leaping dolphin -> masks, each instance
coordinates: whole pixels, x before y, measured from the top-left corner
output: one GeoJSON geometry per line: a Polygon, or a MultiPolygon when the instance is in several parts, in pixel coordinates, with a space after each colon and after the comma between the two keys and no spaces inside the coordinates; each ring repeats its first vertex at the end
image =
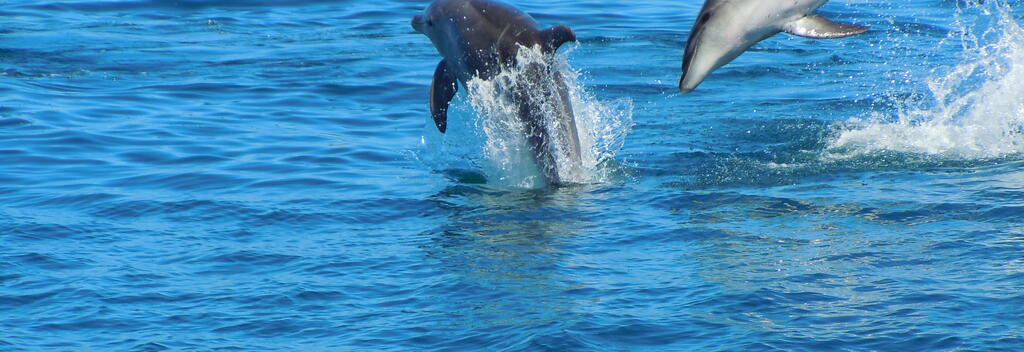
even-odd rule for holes
{"type": "Polygon", "coordinates": [[[517,113],[525,128],[528,142],[539,168],[550,183],[557,184],[562,183],[556,159],[581,166],[580,145],[573,110],[564,78],[551,66],[554,54],[563,43],[577,40],[574,31],[565,25],[542,29],[531,16],[507,4],[489,0],[436,0],[422,14],[414,17],[411,24],[416,31],[429,37],[443,58],[436,68],[430,94],[430,110],[436,126],[443,134],[446,130],[448,105],[457,92],[459,81],[465,88],[466,82],[476,77],[486,81],[515,66],[517,55],[522,48],[540,48],[547,62],[529,64],[524,73],[514,78],[515,87],[504,92],[518,108],[517,113]],[[561,146],[566,158],[555,158],[551,138],[545,122],[545,114],[538,99],[554,102],[556,113],[557,133],[562,137],[561,146]]]}
{"type": "Polygon", "coordinates": [[[682,74],[679,85],[681,93],[688,93],[697,87],[711,72],[733,60],[758,42],[781,32],[809,38],[824,39],[840,38],[863,33],[869,29],[860,25],[837,23],[813,13],[829,0],[706,0],[690,34],[682,64],[682,74]]]}

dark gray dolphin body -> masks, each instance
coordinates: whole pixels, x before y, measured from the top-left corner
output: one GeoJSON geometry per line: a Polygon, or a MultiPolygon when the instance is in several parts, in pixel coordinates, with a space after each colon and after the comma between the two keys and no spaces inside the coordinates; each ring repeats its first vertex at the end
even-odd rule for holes
{"type": "Polygon", "coordinates": [[[836,23],[813,13],[829,0],[706,0],[690,34],[682,64],[682,74],[679,85],[680,91],[686,94],[694,89],[714,70],[730,62],[758,42],[782,32],[809,38],[823,39],[840,38],[865,32],[868,28],[857,25],[836,23]]]}
{"type": "Polygon", "coordinates": [[[557,26],[542,30],[534,19],[527,14],[507,4],[488,0],[436,0],[423,13],[413,18],[412,25],[416,31],[429,37],[443,58],[435,70],[430,97],[431,114],[439,131],[446,132],[447,106],[458,90],[458,81],[464,85],[475,77],[488,80],[516,65],[517,55],[520,49],[540,47],[548,62],[531,63],[522,75],[514,78],[514,87],[505,92],[518,107],[518,116],[525,126],[528,142],[539,168],[550,183],[562,183],[552,148],[552,143],[538,99],[554,102],[559,133],[564,139],[561,144],[568,158],[565,162],[581,165],[580,146],[573,110],[564,79],[550,64],[557,49],[566,42],[576,40],[575,34],[568,26],[557,26]]]}

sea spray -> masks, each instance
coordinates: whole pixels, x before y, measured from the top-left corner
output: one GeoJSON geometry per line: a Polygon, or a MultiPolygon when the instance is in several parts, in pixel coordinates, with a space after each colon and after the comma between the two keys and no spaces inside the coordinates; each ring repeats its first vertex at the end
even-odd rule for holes
{"type": "Polygon", "coordinates": [[[510,92],[523,87],[531,104],[537,104],[547,130],[551,150],[562,182],[583,184],[611,182],[614,171],[607,166],[624,144],[632,125],[632,103],[628,99],[608,103],[600,101],[583,87],[579,72],[570,67],[567,57],[571,49],[553,57],[541,52],[539,48],[522,48],[518,53],[516,65],[487,80],[477,78],[467,82],[449,110],[449,129],[447,135],[441,135],[435,131],[425,132],[423,140],[428,155],[425,159],[432,168],[445,170],[473,168],[483,173],[490,185],[499,187],[528,188],[542,187],[546,182],[527,143],[525,128],[519,116],[519,106],[510,92]],[[580,165],[570,161],[565,131],[559,128],[561,106],[552,98],[550,80],[529,81],[525,79],[531,66],[540,64],[549,67],[552,75],[557,74],[564,79],[574,117],[580,145],[580,165]]]}
{"type": "Polygon", "coordinates": [[[901,108],[894,116],[875,111],[848,122],[831,144],[831,156],[846,156],[882,152],[895,152],[932,155],[957,159],[989,159],[1024,154],[1024,50],[1024,28],[1013,18],[1010,6],[1004,3],[992,1],[984,4],[972,4],[959,10],[954,25],[958,30],[952,31],[947,40],[958,41],[963,48],[961,63],[952,68],[935,70],[936,76],[926,82],[927,91],[918,93],[931,99],[911,99],[895,102],[901,108]]]}

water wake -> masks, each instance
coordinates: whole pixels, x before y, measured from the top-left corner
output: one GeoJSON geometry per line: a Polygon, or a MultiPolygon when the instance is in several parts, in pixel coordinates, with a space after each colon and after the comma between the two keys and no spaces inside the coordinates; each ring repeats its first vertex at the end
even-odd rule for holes
{"type": "Polygon", "coordinates": [[[465,92],[453,101],[449,113],[449,130],[446,136],[433,131],[425,133],[423,141],[435,169],[475,169],[481,171],[489,184],[497,187],[530,188],[542,187],[546,184],[545,173],[537,163],[527,139],[529,128],[520,117],[520,101],[525,100],[534,105],[543,119],[543,125],[549,138],[546,146],[554,160],[561,183],[582,184],[602,183],[611,181],[616,173],[610,162],[622,147],[632,125],[632,103],[628,99],[608,103],[600,101],[584,89],[578,72],[570,67],[567,59],[568,51],[552,58],[542,53],[539,48],[519,50],[516,65],[487,80],[477,78],[467,82],[465,92]],[[579,159],[574,158],[572,137],[565,125],[567,110],[573,112],[579,143],[579,159]],[[551,83],[553,79],[563,80],[571,108],[565,109],[551,83]],[[544,79],[527,79],[531,75],[544,74],[544,79]],[[538,74],[537,67],[550,67],[538,74]]]}
{"type": "Polygon", "coordinates": [[[932,155],[956,159],[986,159],[1006,157],[1024,154],[1024,39],[1024,28],[1013,18],[1010,6],[1001,2],[991,1],[984,4],[976,4],[957,11],[959,31],[953,31],[948,40],[958,40],[964,48],[961,63],[927,82],[927,90],[921,95],[932,98],[923,103],[913,99],[896,103],[901,108],[894,116],[874,111],[866,117],[850,120],[829,148],[844,155],[854,155],[882,152],[895,152],[932,155]]]}

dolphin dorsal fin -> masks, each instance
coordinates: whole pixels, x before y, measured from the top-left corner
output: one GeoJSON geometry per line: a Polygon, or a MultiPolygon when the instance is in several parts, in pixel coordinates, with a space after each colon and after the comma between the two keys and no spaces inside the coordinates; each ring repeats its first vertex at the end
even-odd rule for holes
{"type": "Polygon", "coordinates": [[[450,102],[456,94],[458,89],[457,80],[449,71],[445,60],[442,60],[437,67],[434,75],[430,93],[430,107],[432,117],[438,129],[441,133],[445,133],[447,125],[447,113],[450,102]]]}
{"type": "Polygon", "coordinates": [[[784,31],[790,34],[803,37],[817,39],[830,39],[846,37],[866,32],[869,28],[859,25],[833,22],[819,15],[805,16],[801,19],[785,24],[784,31]]]}
{"type": "Polygon", "coordinates": [[[575,32],[569,27],[565,25],[557,25],[544,30],[541,32],[542,40],[544,41],[545,49],[551,52],[555,52],[563,44],[570,41],[575,42],[577,39],[575,32]]]}

